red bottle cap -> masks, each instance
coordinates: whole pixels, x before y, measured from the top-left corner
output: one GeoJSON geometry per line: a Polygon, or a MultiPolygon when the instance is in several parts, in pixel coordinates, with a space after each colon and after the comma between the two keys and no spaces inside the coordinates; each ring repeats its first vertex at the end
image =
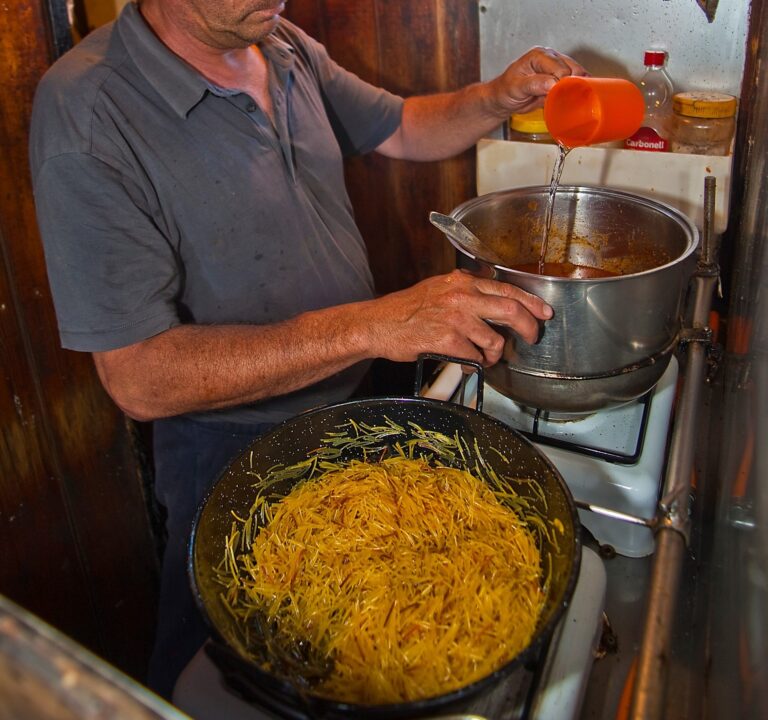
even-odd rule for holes
{"type": "Polygon", "coordinates": [[[667,53],[661,50],[646,50],[644,56],[644,66],[659,65],[663,65],[666,59],[667,53]]]}

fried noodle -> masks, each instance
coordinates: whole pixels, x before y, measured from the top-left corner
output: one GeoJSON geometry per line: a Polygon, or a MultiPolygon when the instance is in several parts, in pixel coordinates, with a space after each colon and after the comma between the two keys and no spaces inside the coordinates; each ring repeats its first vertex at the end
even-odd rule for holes
{"type": "Polygon", "coordinates": [[[298,484],[285,498],[261,509],[266,519],[247,553],[238,558],[240,597],[284,637],[293,638],[329,659],[331,669],[312,689],[313,693],[338,701],[371,704],[405,702],[440,695],[481,679],[509,661],[530,643],[545,599],[540,555],[535,535],[520,516],[500,500],[488,484],[462,469],[432,465],[422,458],[393,457],[375,463],[356,460],[298,484]]]}

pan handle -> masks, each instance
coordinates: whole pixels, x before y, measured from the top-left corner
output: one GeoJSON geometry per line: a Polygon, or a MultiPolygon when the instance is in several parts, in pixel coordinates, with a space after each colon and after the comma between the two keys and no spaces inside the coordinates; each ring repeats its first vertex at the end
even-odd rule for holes
{"type": "MultiPolygon", "coordinates": [[[[484,370],[481,364],[477,362],[439,354],[423,353],[418,356],[415,381],[414,386],[414,395],[418,397],[420,395],[423,383],[424,366],[424,361],[429,359],[447,363],[451,363],[460,365],[464,368],[472,368],[472,370],[477,377],[476,408],[477,412],[482,411],[483,402],[484,380],[484,370]]],[[[468,373],[463,370],[459,387],[460,391],[458,404],[464,405],[464,394],[467,381],[471,373],[468,373]]]]}
{"type": "Polygon", "coordinates": [[[630,523],[647,527],[652,530],[655,530],[658,524],[657,518],[644,518],[634,515],[621,512],[583,501],[574,500],[574,504],[580,509],[592,512],[598,515],[630,523]]]}

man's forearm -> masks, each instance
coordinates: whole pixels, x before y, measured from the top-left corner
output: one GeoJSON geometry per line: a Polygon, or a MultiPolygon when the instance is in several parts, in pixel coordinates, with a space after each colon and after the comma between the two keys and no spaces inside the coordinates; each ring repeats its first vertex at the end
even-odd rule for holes
{"type": "Polygon", "coordinates": [[[451,157],[471,147],[512,114],[526,112],[541,106],[547,93],[558,79],[572,74],[583,75],[587,72],[572,59],[550,48],[534,47],[508,66],[499,76],[487,82],[473,84],[455,92],[408,98],[404,103],[401,123],[396,132],[376,149],[387,157],[414,160],[438,160],[451,157]]]}
{"type": "Polygon", "coordinates": [[[494,102],[488,84],[476,84],[455,92],[409,98],[404,102],[401,126],[395,135],[379,147],[379,152],[390,157],[420,161],[439,160],[455,156],[473,145],[503,122],[505,114],[494,102]]]}
{"type": "Polygon", "coordinates": [[[428,278],[411,287],[371,300],[308,312],[285,322],[264,326],[238,325],[210,326],[182,325],[129,347],[93,354],[103,385],[118,405],[131,417],[144,420],[247,403],[282,395],[318,382],[362,360],[380,357],[399,362],[416,360],[420,353],[431,352],[488,364],[499,361],[505,340],[490,323],[512,327],[525,342],[535,342],[539,332],[539,321],[550,318],[553,311],[543,301],[510,284],[455,271],[450,274],[428,278]]]}
{"type": "Polygon", "coordinates": [[[363,345],[356,342],[345,319],[346,308],[335,308],[321,313],[308,313],[286,322],[263,326],[241,325],[206,326],[200,325],[181,325],[140,343],[113,351],[94,353],[95,364],[103,384],[116,403],[130,416],[138,420],[150,420],[184,413],[228,407],[288,393],[326,378],[364,358],[357,349],[363,345]]]}

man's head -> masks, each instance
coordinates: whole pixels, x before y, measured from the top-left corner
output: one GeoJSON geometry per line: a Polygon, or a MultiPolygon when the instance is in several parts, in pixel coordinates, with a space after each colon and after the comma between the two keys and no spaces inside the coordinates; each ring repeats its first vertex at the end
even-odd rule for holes
{"type": "Polygon", "coordinates": [[[162,17],[163,27],[174,26],[176,31],[191,36],[203,44],[216,49],[225,50],[247,47],[257,43],[273,31],[279,21],[279,14],[284,10],[285,0],[142,0],[140,4],[141,12],[152,25],[156,26],[155,20],[162,17]]]}

